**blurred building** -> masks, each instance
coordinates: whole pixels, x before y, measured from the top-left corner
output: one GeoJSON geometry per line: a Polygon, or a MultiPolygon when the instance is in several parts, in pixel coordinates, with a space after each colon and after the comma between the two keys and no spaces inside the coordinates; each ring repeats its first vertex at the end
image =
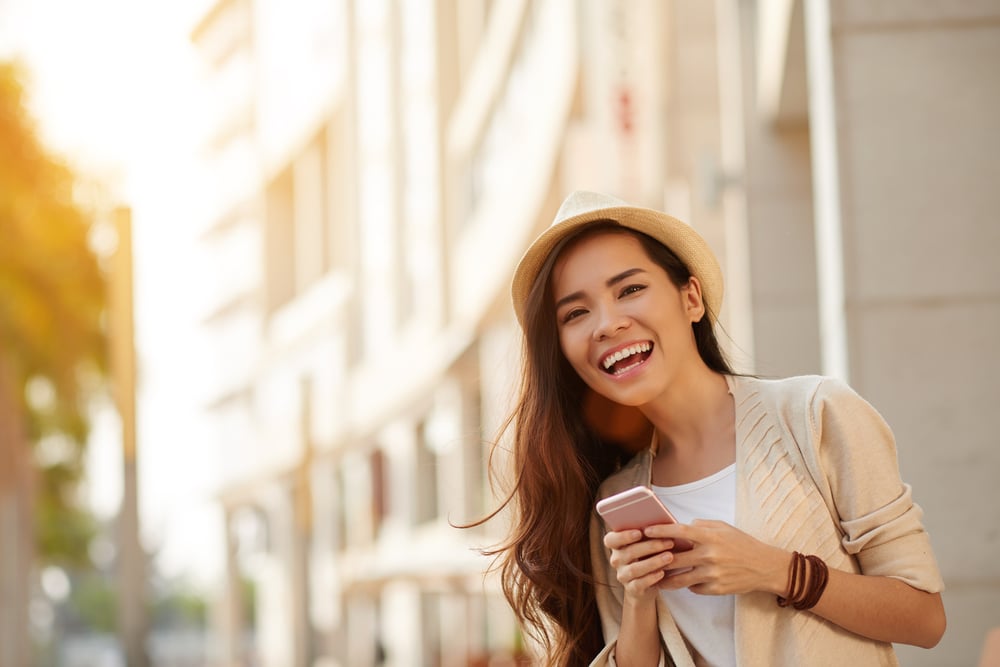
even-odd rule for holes
{"type": "Polygon", "coordinates": [[[207,329],[215,341],[217,366],[206,370],[208,400],[227,474],[218,491],[227,516],[229,586],[219,622],[227,638],[221,665],[467,665],[518,652],[523,642],[477,548],[497,541],[503,526],[461,531],[448,524],[476,518],[495,506],[484,476],[488,451],[516,385],[519,341],[506,289],[513,264],[571,189],[597,189],[689,219],[720,254],[728,289],[722,321],[738,368],[766,375],[821,372],[844,376],[882,411],[897,432],[904,477],[915,485],[948,585],[949,633],[934,652],[902,649],[905,664],[972,663],[999,604],[1000,504],[990,478],[1000,458],[987,418],[1000,361],[991,348],[1000,330],[1000,270],[988,255],[998,243],[1000,95],[992,65],[1000,61],[1000,5],[987,2],[655,0],[217,0],[192,32],[211,74],[210,136],[206,148],[215,199],[204,234],[207,329]]]}

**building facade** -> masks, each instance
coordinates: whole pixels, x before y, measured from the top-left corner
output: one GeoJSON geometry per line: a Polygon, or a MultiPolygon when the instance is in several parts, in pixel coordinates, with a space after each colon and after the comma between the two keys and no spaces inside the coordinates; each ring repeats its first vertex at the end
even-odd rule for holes
{"type": "Polygon", "coordinates": [[[900,650],[907,665],[973,662],[987,627],[997,624],[999,549],[1000,504],[987,476],[1000,462],[986,419],[991,377],[1000,365],[990,346],[1000,330],[1000,274],[985,255],[995,245],[1000,92],[987,67],[1000,59],[1000,7],[990,2],[939,3],[769,0],[406,0],[217,0],[192,33],[206,63],[213,97],[207,154],[216,199],[205,226],[206,329],[218,351],[205,398],[227,473],[218,490],[227,515],[228,583],[217,620],[225,638],[220,665],[470,665],[522,654],[525,644],[479,550],[502,538],[502,519],[464,531],[451,526],[481,517],[497,505],[486,476],[487,459],[516,387],[520,338],[507,297],[512,266],[571,189],[599,189],[689,219],[718,253],[728,282],[722,335],[739,369],[764,375],[821,372],[843,376],[878,407],[897,431],[903,476],[915,486],[946,577],[950,630],[935,651],[900,650]]]}

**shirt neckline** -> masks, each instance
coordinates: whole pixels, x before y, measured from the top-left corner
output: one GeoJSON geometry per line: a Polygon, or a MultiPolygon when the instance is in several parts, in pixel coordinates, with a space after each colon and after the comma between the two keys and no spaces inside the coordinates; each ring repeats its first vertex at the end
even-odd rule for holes
{"type": "Polygon", "coordinates": [[[735,474],[736,463],[735,462],[706,477],[679,485],[663,486],[652,484],[651,486],[654,491],[670,495],[674,495],[692,492],[715,483],[735,474]]]}

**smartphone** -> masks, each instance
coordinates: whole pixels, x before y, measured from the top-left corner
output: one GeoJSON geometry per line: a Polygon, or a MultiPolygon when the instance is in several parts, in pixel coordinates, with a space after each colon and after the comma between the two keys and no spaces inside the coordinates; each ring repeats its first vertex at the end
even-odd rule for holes
{"type": "MultiPolygon", "coordinates": [[[[637,486],[603,499],[597,503],[596,509],[611,530],[618,531],[633,529],[642,529],[651,525],[677,523],[675,518],[650,489],[644,486],[637,486]]],[[[677,539],[673,551],[685,551],[694,547],[689,540],[677,539]]]]}

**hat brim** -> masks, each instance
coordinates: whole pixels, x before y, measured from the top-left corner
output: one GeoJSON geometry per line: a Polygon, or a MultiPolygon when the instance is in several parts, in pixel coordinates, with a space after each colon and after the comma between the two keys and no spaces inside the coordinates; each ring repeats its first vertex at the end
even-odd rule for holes
{"type": "Polygon", "coordinates": [[[651,209],[626,205],[617,205],[592,209],[560,220],[557,215],[556,221],[533,241],[516,267],[512,281],[511,294],[516,316],[523,329],[525,321],[525,310],[529,294],[546,260],[562,240],[574,234],[589,223],[602,220],[610,220],[626,228],[642,232],[668,247],[685,265],[701,284],[702,296],[710,321],[715,322],[721,307],[723,294],[723,278],[717,259],[705,240],[688,224],[662,212],[651,209]]]}

